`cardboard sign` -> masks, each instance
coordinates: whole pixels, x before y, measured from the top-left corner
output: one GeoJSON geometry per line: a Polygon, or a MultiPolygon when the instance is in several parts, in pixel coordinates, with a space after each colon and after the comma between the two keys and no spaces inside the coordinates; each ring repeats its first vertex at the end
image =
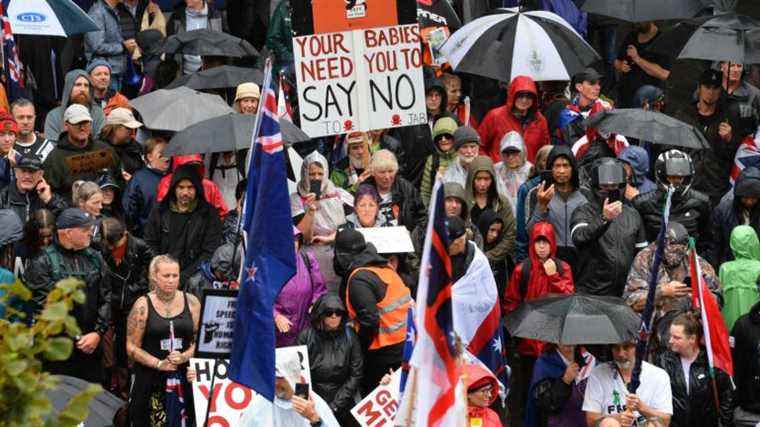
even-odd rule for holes
{"type": "Polygon", "coordinates": [[[408,229],[402,226],[395,227],[384,227],[356,228],[362,234],[367,242],[372,243],[380,254],[403,253],[414,252],[414,247],[408,229]]]}
{"type": "Polygon", "coordinates": [[[427,123],[419,28],[418,24],[412,24],[345,32],[317,34],[293,38],[293,47],[295,60],[301,127],[311,138],[357,131],[366,131],[427,123]]]}
{"type": "MultiPolygon", "coordinates": [[[[256,395],[255,391],[228,379],[229,363],[228,359],[219,359],[214,370],[215,359],[193,358],[190,361],[190,367],[196,371],[196,380],[192,383],[196,420],[196,427],[202,427],[205,420],[206,411],[210,404],[208,427],[237,427],[244,410],[250,405],[256,395]],[[214,392],[210,393],[212,374],[214,378],[214,392]],[[208,399],[211,393],[212,398],[208,399]]],[[[288,352],[296,352],[301,362],[301,381],[308,383],[311,390],[311,378],[307,346],[276,348],[276,357],[288,352]]]]}
{"type": "Polygon", "coordinates": [[[235,323],[237,300],[237,290],[203,289],[201,319],[196,339],[196,356],[206,358],[228,358],[231,351],[235,323]]]}
{"type": "Polygon", "coordinates": [[[346,0],[342,1],[330,0],[312,0],[308,1],[291,1],[291,26],[295,36],[300,36],[323,33],[350,31],[364,29],[417,23],[417,7],[416,0],[346,0]]]}
{"type": "Polygon", "coordinates": [[[69,156],[64,158],[64,162],[68,167],[70,175],[76,176],[86,174],[94,174],[99,172],[104,169],[109,169],[114,166],[113,150],[109,149],[100,149],[81,154],[69,156]]]}
{"type": "Polygon", "coordinates": [[[354,407],[350,410],[352,414],[362,427],[370,427],[393,426],[395,417],[399,406],[399,391],[401,374],[401,370],[399,369],[393,373],[390,384],[384,385],[380,385],[354,407]]]}

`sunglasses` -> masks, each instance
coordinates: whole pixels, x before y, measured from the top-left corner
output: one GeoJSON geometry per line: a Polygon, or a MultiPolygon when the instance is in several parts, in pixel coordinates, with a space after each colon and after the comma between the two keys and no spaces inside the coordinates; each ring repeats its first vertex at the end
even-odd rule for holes
{"type": "Polygon", "coordinates": [[[338,317],[343,316],[343,311],[337,310],[329,310],[325,312],[325,317],[329,317],[338,316],[338,317]]]}

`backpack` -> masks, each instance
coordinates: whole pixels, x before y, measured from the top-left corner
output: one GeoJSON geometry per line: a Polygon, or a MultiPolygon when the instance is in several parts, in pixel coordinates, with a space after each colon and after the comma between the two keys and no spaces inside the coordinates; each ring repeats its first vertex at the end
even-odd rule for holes
{"type": "MultiPolygon", "coordinates": [[[[529,281],[529,277],[532,266],[531,259],[532,258],[528,257],[520,263],[522,267],[519,284],[519,288],[521,300],[524,301],[527,293],[527,289],[529,281]]],[[[564,274],[564,268],[562,264],[562,261],[554,257],[551,258],[557,266],[557,272],[560,276],[564,274]]]]}

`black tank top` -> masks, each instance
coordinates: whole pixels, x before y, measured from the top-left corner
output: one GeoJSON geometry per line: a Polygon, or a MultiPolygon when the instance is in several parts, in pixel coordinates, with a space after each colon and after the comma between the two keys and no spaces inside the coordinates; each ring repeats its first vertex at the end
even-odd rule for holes
{"type": "Polygon", "coordinates": [[[170,337],[172,325],[174,332],[174,350],[182,352],[188,349],[193,340],[193,321],[187,300],[187,295],[181,291],[184,302],[184,307],[182,312],[176,316],[168,318],[160,316],[154,308],[150,297],[146,296],[148,303],[148,316],[142,343],[142,348],[151,355],[162,360],[166,358],[172,348],[170,337]]]}

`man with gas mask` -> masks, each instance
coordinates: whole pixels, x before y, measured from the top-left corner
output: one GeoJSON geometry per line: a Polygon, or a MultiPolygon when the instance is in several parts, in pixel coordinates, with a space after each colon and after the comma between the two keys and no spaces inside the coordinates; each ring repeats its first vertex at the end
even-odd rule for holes
{"type": "Polygon", "coordinates": [[[624,191],[626,184],[626,172],[621,162],[613,158],[605,157],[596,161],[591,168],[591,177],[592,192],[587,203],[576,209],[572,214],[571,227],[571,237],[579,255],[579,261],[575,274],[577,286],[577,292],[596,295],[622,296],[629,268],[637,252],[647,246],[647,242],[642,219],[637,211],[623,202],[624,191]]]}
{"type": "Polygon", "coordinates": [[[655,241],[659,232],[662,221],[662,214],[666,201],[668,188],[673,188],[674,192],[672,198],[669,221],[676,221],[682,224],[691,236],[695,238],[698,251],[708,256],[712,253],[713,240],[710,225],[710,218],[711,210],[709,197],[691,187],[692,180],[694,175],[694,166],[691,157],[682,151],[672,149],[659,155],[655,164],[655,176],[657,184],[657,190],[637,196],[632,200],[632,204],[640,214],[645,226],[647,240],[651,242],[655,241]]]}

